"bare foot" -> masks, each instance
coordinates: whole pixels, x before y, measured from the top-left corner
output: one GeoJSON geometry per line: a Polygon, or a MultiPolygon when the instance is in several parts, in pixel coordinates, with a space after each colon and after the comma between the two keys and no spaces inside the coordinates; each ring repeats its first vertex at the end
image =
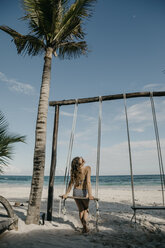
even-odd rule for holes
{"type": "Polygon", "coordinates": [[[87,225],[84,225],[83,228],[82,233],[88,233],[90,230],[87,225]]]}

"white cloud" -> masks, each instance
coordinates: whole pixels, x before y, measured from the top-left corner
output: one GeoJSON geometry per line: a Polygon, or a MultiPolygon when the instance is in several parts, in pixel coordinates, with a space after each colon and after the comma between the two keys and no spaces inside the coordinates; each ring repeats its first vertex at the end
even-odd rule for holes
{"type": "Polygon", "coordinates": [[[165,84],[158,84],[154,83],[156,84],[152,83],[150,84],[148,84],[143,87],[143,90],[154,91],[155,90],[160,91],[164,91],[165,89],[165,84]]]}
{"type": "Polygon", "coordinates": [[[65,112],[66,111],[61,111],[60,113],[62,116],[73,117],[73,113],[65,112]]]}
{"type": "MultiPolygon", "coordinates": [[[[102,147],[101,150],[100,172],[100,176],[102,174],[107,174],[111,175],[118,174],[130,174],[129,154],[128,151],[128,144],[127,142],[124,142],[117,144],[107,147],[102,147]]],[[[142,141],[137,141],[131,142],[132,159],[133,165],[133,170],[135,174],[142,174],[159,173],[159,168],[157,155],[156,144],[155,140],[150,140],[146,141],[144,140],[142,141]]],[[[92,152],[86,156],[86,160],[92,167],[92,174],[95,174],[96,154],[96,147],[95,149],[94,147],[92,152]]],[[[161,142],[162,153],[162,157],[165,158],[165,139],[162,139],[161,142]]]]}
{"type": "Polygon", "coordinates": [[[5,174],[10,175],[17,175],[21,174],[21,170],[17,167],[13,165],[7,165],[9,166],[4,166],[3,169],[5,174]]]}
{"type": "Polygon", "coordinates": [[[131,128],[131,130],[135,132],[142,133],[144,132],[144,128],[140,127],[138,128],[131,128]]]}
{"type": "MultiPolygon", "coordinates": [[[[95,118],[94,117],[81,114],[78,114],[78,118],[81,118],[86,121],[94,121],[97,119],[95,118]]],[[[59,113],[63,116],[72,117],[73,119],[73,113],[62,111],[59,113]]]]}
{"type": "MultiPolygon", "coordinates": [[[[128,119],[130,126],[130,128],[132,131],[139,132],[139,133],[144,131],[146,127],[153,126],[153,119],[151,105],[150,101],[149,99],[133,105],[129,107],[127,107],[128,119]]],[[[159,123],[165,121],[165,100],[160,99],[159,101],[155,101],[156,116],[157,120],[159,123]]],[[[125,121],[126,119],[124,110],[121,114],[117,115],[114,119],[116,121],[125,121]]]]}
{"type": "MultiPolygon", "coordinates": [[[[151,114],[150,116],[151,111],[150,102],[148,101],[143,101],[143,102],[135,104],[129,107],[127,107],[127,110],[129,122],[140,122],[148,120],[151,120],[151,114]]],[[[123,110],[123,113],[120,115],[116,116],[115,120],[125,120],[125,114],[123,110]]]]}
{"type": "Polygon", "coordinates": [[[7,84],[9,89],[13,91],[14,91],[25,94],[29,95],[34,94],[34,87],[29,84],[23,83],[18,81],[14,79],[11,79],[7,78],[7,77],[4,73],[0,72],[0,81],[1,81],[7,84]]]}
{"type": "MultiPolygon", "coordinates": [[[[80,131],[80,130],[75,132],[74,139],[74,144],[78,144],[78,146],[83,145],[87,146],[87,144],[86,143],[92,139],[92,141],[94,137],[97,137],[97,126],[96,129],[93,125],[93,127],[88,126],[88,127],[80,131]]],[[[67,129],[68,130],[63,130],[62,136],[60,138],[58,142],[59,145],[64,146],[69,144],[71,130],[67,129]]]]}

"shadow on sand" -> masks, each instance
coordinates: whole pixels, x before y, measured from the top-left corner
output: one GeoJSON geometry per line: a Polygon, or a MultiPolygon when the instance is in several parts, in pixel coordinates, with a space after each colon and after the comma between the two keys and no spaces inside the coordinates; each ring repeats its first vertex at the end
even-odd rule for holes
{"type": "MultiPolygon", "coordinates": [[[[8,248],[15,247],[19,248],[23,246],[27,248],[34,247],[42,247],[46,248],[53,247],[76,247],[81,248],[88,247],[92,248],[93,247],[134,248],[152,248],[164,248],[165,240],[164,226],[165,222],[160,224],[156,222],[152,223],[147,220],[147,216],[151,215],[157,218],[164,218],[165,215],[164,211],[142,211],[137,214],[137,221],[136,225],[130,222],[133,212],[130,208],[130,205],[125,202],[121,203],[100,202],[99,232],[95,232],[95,206],[94,202],[90,202],[90,224],[92,231],[88,234],[85,235],[78,231],[76,231],[75,220],[77,221],[78,217],[78,213],[76,205],[73,200],[67,200],[66,204],[67,214],[66,222],[63,218],[58,218],[58,212],[59,200],[55,199],[54,202],[54,208],[52,224],[52,228],[43,227],[39,229],[22,233],[18,232],[6,232],[0,236],[0,248],[8,248]]],[[[24,210],[27,209],[27,205],[13,209],[23,222],[25,218],[24,210]]],[[[46,202],[43,202],[42,205],[45,206],[46,202]]]]}

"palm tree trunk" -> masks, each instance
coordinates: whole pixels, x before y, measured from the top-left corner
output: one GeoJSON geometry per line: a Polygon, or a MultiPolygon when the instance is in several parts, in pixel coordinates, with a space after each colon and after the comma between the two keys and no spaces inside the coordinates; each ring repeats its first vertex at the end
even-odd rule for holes
{"type": "Polygon", "coordinates": [[[46,138],[47,118],[48,108],[48,104],[50,84],[51,69],[52,53],[53,52],[52,48],[47,48],[44,60],[45,60],[44,64],[40,94],[37,119],[36,125],[35,140],[35,146],[33,164],[33,174],[32,179],[31,190],[29,200],[28,210],[27,213],[26,224],[37,224],[39,223],[40,215],[40,209],[44,178],[45,156],[46,138]]]}

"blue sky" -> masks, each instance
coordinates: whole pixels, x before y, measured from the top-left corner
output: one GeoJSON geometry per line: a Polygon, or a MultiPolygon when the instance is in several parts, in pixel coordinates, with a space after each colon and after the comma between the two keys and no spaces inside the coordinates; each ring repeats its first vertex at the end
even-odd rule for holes
{"type": "MultiPolygon", "coordinates": [[[[165,0],[98,0],[95,9],[93,16],[85,25],[87,43],[91,51],[88,56],[73,60],[63,60],[53,59],[51,79],[50,100],[56,100],[114,94],[128,92],[165,90],[165,34],[164,30],[165,24],[165,0]]],[[[43,63],[43,57],[31,57],[18,55],[14,44],[9,36],[1,31],[0,36],[0,108],[4,113],[9,123],[10,131],[16,133],[27,136],[27,144],[16,144],[15,149],[15,154],[5,174],[32,174],[34,143],[35,126],[43,63]]],[[[129,166],[127,140],[123,100],[112,102],[103,102],[102,138],[100,174],[129,174],[129,166]]],[[[149,99],[139,99],[127,100],[134,170],[136,174],[158,173],[158,166],[154,133],[149,99]]],[[[98,103],[79,105],[74,147],[72,156],[81,155],[85,157],[87,164],[91,165],[93,174],[95,174],[97,134],[98,103]]],[[[64,172],[74,107],[69,106],[61,108],[58,147],[58,155],[57,174],[61,176],[64,172]]],[[[27,26],[19,18],[24,15],[19,0],[1,0],[0,7],[0,25],[7,25],[23,34],[28,33],[27,26]]],[[[164,128],[165,120],[165,97],[155,99],[162,149],[163,159],[165,155],[165,132],[164,128]]],[[[45,175],[49,174],[54,114],[54,109],[50,106],[48,115],[46,159],[45,175]]]]}

